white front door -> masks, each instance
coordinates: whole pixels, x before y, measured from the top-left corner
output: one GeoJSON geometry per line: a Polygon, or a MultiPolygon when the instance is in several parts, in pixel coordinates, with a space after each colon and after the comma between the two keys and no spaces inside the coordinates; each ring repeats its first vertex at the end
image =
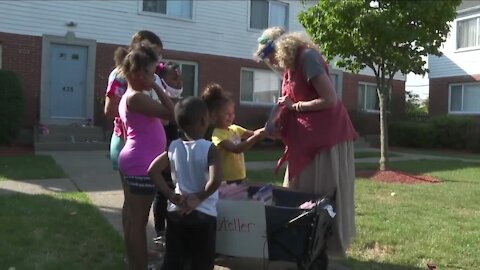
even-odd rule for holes
{"type": "Polygon", "coordinates": [[[87,65],[88,47],[84,46],[78,46],[59,44],[51,44],[50,51],[49,82],[48,101],[48,107],[50,122],[66,123],[83,121],[87,118],[86,93],[87,65]]]}

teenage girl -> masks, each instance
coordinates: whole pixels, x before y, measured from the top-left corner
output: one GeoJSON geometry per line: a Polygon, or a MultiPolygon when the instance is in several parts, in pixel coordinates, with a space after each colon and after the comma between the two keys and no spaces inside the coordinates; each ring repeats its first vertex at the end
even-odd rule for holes
{"type": "Polygon", "coordinates": [[[158,53],[150,46],[141,44],[132,48],[126,56],[119,68],[120,73],[128,82],[127,90],[120,100],[118,108],[120,117],[124,132],[125,144],[119,155],[119,169],[124,178],[125,206],[126,217],[124,229],[129,269],[147,269],[147,252],[146,227],[151,206],[156,189],[147,174],[147,170],[151,162],[166,149],[166,140],[165,133],[161,119],[171,119],[173,112],[165,103],[171,101],[162,90],[157,92],[162,104],[142,92],[155,87],[155,72],[158,60],[158,53]]]}

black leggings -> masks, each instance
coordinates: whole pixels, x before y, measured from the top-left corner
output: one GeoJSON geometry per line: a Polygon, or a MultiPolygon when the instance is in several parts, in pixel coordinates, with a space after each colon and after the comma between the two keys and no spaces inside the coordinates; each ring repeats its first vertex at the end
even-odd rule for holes
{"type": "Polygon", "coordinates": [[[192,269],[199,270],[212,270],[214,267],[215,252],[216,234],[216,217],[205,214],[196,210],[187,215],[183,215],[178,212],[168,212],[167,217],[166,250],[162,270],[171,270],[184,269],[185,265],[190,265],[192,269]]]}
{"type": "MultiPolygon", "coordinates": [[[[165,232],[165,226],[167,210],[167,200],[160,191],[157,191],[154,198],[153,205],[153,212],[154,216],[155,230],[158,237],[161,232],[165,232]]],[[[172,181],[170,169],[166,169],[161,173],[168,185],[173,191],[174,188],[173,181],[172,181]]]]}

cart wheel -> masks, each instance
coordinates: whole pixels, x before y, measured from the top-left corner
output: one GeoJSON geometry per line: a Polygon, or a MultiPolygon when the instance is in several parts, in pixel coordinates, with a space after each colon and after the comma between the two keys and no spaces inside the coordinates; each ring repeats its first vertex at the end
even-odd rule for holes
{"type": "Polygon", "coordinates": [[[325,249],[324,249],[320,255],[313,261],[311,262],[307,268],[307,270],[327,270],[328,268],[329,261],[328,256],[325,249]]]}

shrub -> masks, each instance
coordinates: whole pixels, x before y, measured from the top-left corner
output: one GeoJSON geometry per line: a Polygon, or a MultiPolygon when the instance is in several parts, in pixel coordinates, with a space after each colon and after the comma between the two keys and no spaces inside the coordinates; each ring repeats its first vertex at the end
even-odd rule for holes
{"type": "Polygon", "coordinates": [[[476,125],[467,131],[465,135],[465,140],[466,148],[471,151],[475,153],[480,153],[480,124],[476,124],[476,125]]]}
{"type": "Polygon", "coordinates": [[[405,119],[406,121],[425,122],[428,120],[428,112],[418,111],[407,111],[405,114],[405,119]]]}
{"type": "Polygon", "coordinates": [[[411,147],[426,148],[430,148],[434,146],[435,139],[436,137],[436,133],[432,124],[427,122],[423,123],[421,122],[412,122],[402,121],[400,122],[394,122],[389,125],[389,144],[393,146],[411,147]]]}
{"type": "Polygon", "coordinates": [[[446,116],[439,116],[434,118],[433,117],[431,121],[435,130],[436,134],[435,146],[440,148],[459,149],[466,149],[465,135],[468,131],[474,127],[475,123],[473,119],[466,117],[456,116],[452,116],[448,115],[446,116]]]}
{"type": "Polygon", "coordinates": [[[0,144],[9,144],[16,138],[20,130],[21,126],[24,107],[23,85],[17,75],[13,71],[0,70],[0,140],[0,144]]]}

